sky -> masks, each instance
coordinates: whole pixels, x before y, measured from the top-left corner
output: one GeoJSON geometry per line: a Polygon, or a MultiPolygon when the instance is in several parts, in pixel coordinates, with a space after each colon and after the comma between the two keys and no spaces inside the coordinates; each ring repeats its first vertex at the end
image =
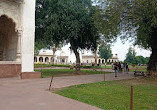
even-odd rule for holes
{"type": "Polygon", "coordinates": [[[120,39],[118,39],[117,42],[116,42],[113,44],[112,45],[111,49],[112,47],[112,52],[114,55],[117,54],[119,55],[117,55],[120,61],[121,61],[125,60],[126,56],[126,55],[128,52],[129,47],[133,47],[134,48],[136,52],[136,56],[140,56],[139,55],[146,57],[150,57],[151,52],[147,50],[140,48],[137,46],[134,47],[131,42],[127,41],[126,43],[125,41],[125,44],[122,43],[120,39]]]}
{"type": "MultiPolygon", "coordinates": [[[[132,43],[128,42],[130,41],[125,42],[125,44],[122,43],[120,39],[117,39],[117,41],[111,45],[113,56],[115,56],[115,54],[119,54],[117,55],[119,60],[122,61],[124,61],[127,53],[130,46],[134,48],[136,52],[136,56],[141,55],[145,57],[149,57],[151,53],[150,51],[143,49],[142,49],[137,46],[133,47],[132,43]]],[[[70,44],[67,45],[66,44],[63,48],[62,46],[62,51],[66,52],[64,53],[69,56],[69,61],[75,62],[76,58],[75,60],[75,56],[74,53],[71,53],[69,48],[70,46],[70,44]]],[[[85,55],[90,55],[93,54],[89,51],[84,51],[85,55]]],[[[59,56],[61,52],[61,51],[57,51],[56,54],[57,55],[59,56]]],[[[48,53],[53,52],[49,50],[48,52],[47,50],[48,53]]],[[[80,52],[80,56],[82,56],[82,52],[80,52]]]]}

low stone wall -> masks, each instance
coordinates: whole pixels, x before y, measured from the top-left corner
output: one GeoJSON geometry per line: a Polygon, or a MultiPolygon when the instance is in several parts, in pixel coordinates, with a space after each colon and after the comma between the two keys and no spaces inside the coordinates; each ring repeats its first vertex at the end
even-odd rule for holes
{"type": "Polygon", "coordinates": [[[17,77],[19,74],[20,76],[21,70],[21,64],[0,64],[0,78],[4,78],[17,77]]]}

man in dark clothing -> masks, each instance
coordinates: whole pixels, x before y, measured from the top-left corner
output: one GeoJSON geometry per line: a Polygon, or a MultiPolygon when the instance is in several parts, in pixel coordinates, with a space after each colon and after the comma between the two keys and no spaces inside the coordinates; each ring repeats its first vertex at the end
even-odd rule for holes
{"type": "Polygon", "coordinates": [[[128,64],[126,62],[126,71],[128,74],[129,67],[128,69],[128,64]]]}
{"type": "Polygon", "coordinates": [[[114,64],[115,76],[116,77],[117,77],[117,73],[118,65],[116,61],[114,64]]]}

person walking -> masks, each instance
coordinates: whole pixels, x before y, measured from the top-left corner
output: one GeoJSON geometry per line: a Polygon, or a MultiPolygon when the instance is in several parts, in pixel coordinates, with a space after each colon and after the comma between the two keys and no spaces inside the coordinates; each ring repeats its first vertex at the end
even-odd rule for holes
{"type": "Polygon", "coordinates": [[[129,71],[128,65],[126,62],[126,71],[128,75],[128,69],[129,71]]]}
{"type": "Polygon", "coordinates": [[[119,73],[121,72],[121,65],[120,61],[118,65],[119,73]]]}
{"type": "Polygon", "coordinates": [[[124,72],[126,72],[126,63],[123,64],[124,72]]]}
{"type": "Polygon", "coordinates": [[[115,60],[114,67],[115,73],[115,77],[117,77],[117,73],[118,65],[116,61],[115,60]]]}

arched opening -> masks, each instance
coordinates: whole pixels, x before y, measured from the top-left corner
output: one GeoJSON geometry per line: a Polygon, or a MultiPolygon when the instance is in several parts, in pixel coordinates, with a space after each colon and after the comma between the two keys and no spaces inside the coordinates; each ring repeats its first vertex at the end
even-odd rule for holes
{"type": "Polygon", "coordinates": [[[43,57],[40,57],[39,60],[41,62],[43,62],[43,57]]]}
{"type": "Polygon", "coordinates": [[[49,59],[50,58],[46,57],[45,60],[45,61],[48,65],[49,62],[49,59]]]}
{"type": "Polygon", "coordinates": [[[34,57],[34,62],[37,62],[37,57],[34,57]]]}
{"type": "Polygon", "coordinates": [[[102,64],[104,64],[104,60],[102,60],[102,64]]]}
{"type": "Polygon", "coordinates": [[[17,48],[19,48],[18,45],[18,34],[19,33],[15,32],[15,23],[11,20],[13,19],[8,18],[6,15],[2,15],[1,17],[0,15],[0,61],[16,61],[17,57],[17,48]]]}
{"type": "Polygon", "coordinates": [[[101,61],[99,58],[99,63],[100,65],[101,61]]]}
{"type": "Polygon", "coordinates": [[[110,60],[109,61],[110,63],[110,60]]]}

